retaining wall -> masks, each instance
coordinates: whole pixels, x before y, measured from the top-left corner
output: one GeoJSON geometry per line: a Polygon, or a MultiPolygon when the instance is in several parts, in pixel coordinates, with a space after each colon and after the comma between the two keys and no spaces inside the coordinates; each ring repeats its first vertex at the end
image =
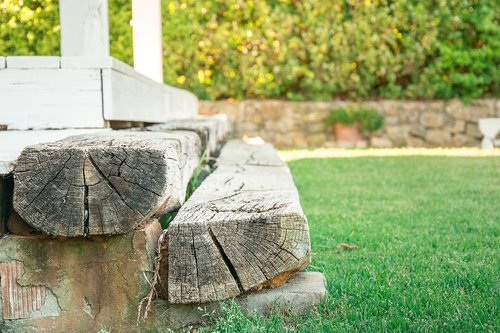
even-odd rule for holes
{"type": "MultiPolygon", "coordinates": [[[[385,123],[383,128],[369,135],[359,146],[370,145],[376,147],[432,147],[441,146],[446,147],[479,146],[482,136],[478,128],[478,119],[488,117],[500,117],[500,99],[482,99],[466,104],[458,100],[442,101],[404,101],[388,100],[366,101],[361,104],[376,109],[385,115],[385,123]]],[[[276,100],[258,100],[232,101],[225,100],[216,102],[204,101],[200,102],[200,114],[226,114],[232,123],[234,137],[253,137],[258,136],[280,148],[295,147],[307,147],[338,146],[331,127],[325,123],[325,119],[331,109],[355,103],[348,101],[310,102],[296,102],[276,100]]]]}

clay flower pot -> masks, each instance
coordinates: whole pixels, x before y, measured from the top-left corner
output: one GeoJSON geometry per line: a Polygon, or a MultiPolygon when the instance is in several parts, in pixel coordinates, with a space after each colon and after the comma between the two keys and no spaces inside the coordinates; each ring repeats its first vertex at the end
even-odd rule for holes
{"type": "Polygon", "coordinates": [[[344,124],[338,122],[334,124],[334,130],[337,141],[348,142],[355,143],[363,139],[363,137],[356,122],[352,124],[344,124]]]}

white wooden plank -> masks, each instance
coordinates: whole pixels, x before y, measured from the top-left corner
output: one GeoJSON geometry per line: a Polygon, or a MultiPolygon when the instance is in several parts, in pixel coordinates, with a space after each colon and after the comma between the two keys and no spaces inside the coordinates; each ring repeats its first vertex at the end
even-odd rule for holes
{"type": "Polygon", "coordinates": [[[161,9],[161,5],[160,0],[132,0],[132,16],[133,38],[133,46],[134,66],[135,70],[160,83],[163,83],[163,69],[162,38],[161,9]]]}
{"type": "Polygon", "coordinates": [[[169,100],[168,113],[170,119],[192,118],[198,115],[198,100],[196,96],[189,92],[185,90],[170,86],[164,84],[164,88],[169,95],[169,100]]]}
{"type": "Polygon", "coordinates": [[[6,59],[6,67],[14,69],[30,69],[34,68],[39,69],[55,69],[60,68],[60,58],[56,56],[7,56],[6,59]]]}
{"type": "Polygon", "coordinates": [[[76,69],[99,69],[112,68],[132,76],[143,77],[143,76],[135,71],[133,67],[117,59],[110,56],[104,57],[67,57],[63,56],[61,59],[61,68],[76,69]]]}
{"type": "Polygon", "coordinates": [[[8,68],[0,72],[0,120],[0,124],[7,124],[9,129],[76,128],[98,128],[104,126],[102,115],[101,77],[99,69],[33,69],[29,70],[8,68]]]}
{"type": "Polygon", "coordinates": [[[109,56],[109,39],[108,16],[108,0],[59,0],[59,6],[61,33],[61,52],[63,56],[109,56]]]}
{"type": "Polygon", "coordinates": [[[57,141],[69,136],[110,131],[110,129],[67,129],[65,130],[49,130],[27,131],[10,130],[6,131],[0,131],[0,158],[0,175],[8,174],[12,172],[15,160],[17,159],[23,149],[28,146],[41,143],[57,141]]]}
{"type": "Polygon", "coordinates": [[[2,56],[0,56],[0,69],[2,69],[6,68],[6,58],[2,56]]]}
{"type": "Polygon", "coordinates": [[[131,76],[117,70],[111,69],[102,69],[103,89],[104,111],[104,119],[108,120],[131,121],[154,122],[165,122],[168,118],[169,95],[165,93],[162,85],[141,75],[138,78],[137,75],[131,76]]]}

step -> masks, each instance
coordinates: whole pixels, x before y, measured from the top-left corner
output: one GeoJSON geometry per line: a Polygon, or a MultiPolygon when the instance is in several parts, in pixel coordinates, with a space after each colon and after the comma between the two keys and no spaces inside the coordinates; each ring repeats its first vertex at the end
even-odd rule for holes
{"type": "Polygon", "coordinates": [[[163,258],[168,258],[168,267],[160,272],[162,281],[168,281],[165,295],[169,302],[177,304],[213,302],[237,296],[245,292],[271,286],[275,287],[283,283],[294,273],[307,266],[310,260],[310,244],[307,220],[302,211],[297,191],[288,168],[270,145],[248,145],[240,141],[230,141],[223,148],[217,162],[217,168],[201,185],[185,203],[169,226],[166,234],[163,258]]]}

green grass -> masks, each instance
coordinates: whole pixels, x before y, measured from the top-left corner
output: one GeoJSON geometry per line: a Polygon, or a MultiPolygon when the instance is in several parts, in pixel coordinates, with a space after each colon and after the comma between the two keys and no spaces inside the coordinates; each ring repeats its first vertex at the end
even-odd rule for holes
{"type": "Polygon", "coordinates": [[[331,332],[342,331],[377,332],[381,331],[426,332],[450,331],[473,332],[499,331],[500,281],[500,157],[410,157],[367,157],[336,159],[308,159],[293,161],[289,164],[301,196],[302,207],[309,219],[312,243],[313,261],[307,270],[323,272],[327,278],[330,296],[316,309],[306,316],[273,316],[267,319],[243,316],[234,305],[223,308],[224,315],[209,328],[200,331],[237,332],[331,332]],[[338,252],[335,247],[340,243],[356,244],[358,250],[338,252]]]}

